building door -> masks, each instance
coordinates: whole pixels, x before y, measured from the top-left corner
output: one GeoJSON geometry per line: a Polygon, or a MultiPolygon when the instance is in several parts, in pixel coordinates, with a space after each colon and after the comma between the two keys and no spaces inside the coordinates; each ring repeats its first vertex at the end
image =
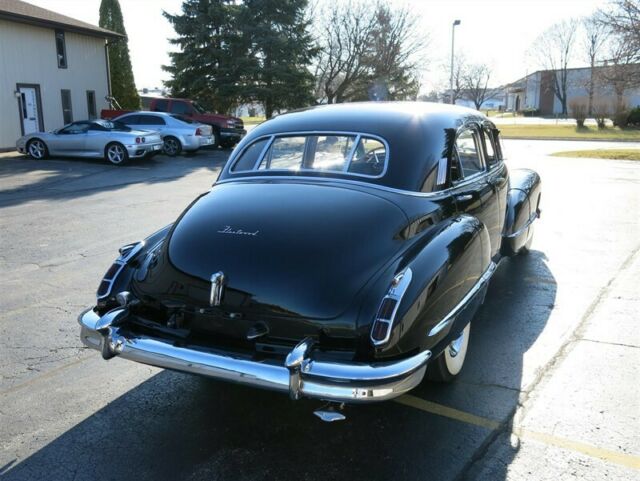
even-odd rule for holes
{"type": "Polygon", "coordinates": [[[25,135],[39,131],[39,122],[40,114],[39,110],[38,91],[36,87],[30,87],[20,86],[19,89],[20,112],[23,134],[25,135]]]}

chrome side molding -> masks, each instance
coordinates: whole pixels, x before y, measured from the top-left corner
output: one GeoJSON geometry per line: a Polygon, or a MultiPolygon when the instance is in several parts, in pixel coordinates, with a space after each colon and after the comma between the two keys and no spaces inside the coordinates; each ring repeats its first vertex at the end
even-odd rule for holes
{"type": "Polygon", "coordinates": [[[461,311],[472,299],[489,281],[497,268],[497,264],[495,262],[491,262],[488,267],[476,283],[455,307],[437,324],[429,331],[428,335],[429,337],[434,336],[441,332],[442,330],[451,325],[461,311]]]}

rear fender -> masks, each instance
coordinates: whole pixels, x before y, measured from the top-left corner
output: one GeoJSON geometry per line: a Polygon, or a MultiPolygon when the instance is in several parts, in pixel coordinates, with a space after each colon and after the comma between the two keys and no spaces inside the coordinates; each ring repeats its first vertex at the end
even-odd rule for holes
{"type": "Polygon", "coordinates": [[[540,215],[541,181],[539,176],[536,172],[526,169],[517,169],[510,172],[510,185],[507,197],[507,206],[501,251],[502,255],[513,256],[527,243],[532,233],[532,224],[540,215]]]}
{"type": "Polygon", "coordinates": [[[473,313],[466,310],[435,335],[429,336],[434,327],[452,311],[472,288],[491,263],[490,241],[487,229],[477,218],[469,215],[462,215],[453,219],[448,219],[438,224],[406,253],[399,269],[410,268],[412,272],[412,281],[400,304],[389,343],[376,349],[376,357],[390,357],[432,348],[455,330],[461,330],[469,321],[473,313]]]}

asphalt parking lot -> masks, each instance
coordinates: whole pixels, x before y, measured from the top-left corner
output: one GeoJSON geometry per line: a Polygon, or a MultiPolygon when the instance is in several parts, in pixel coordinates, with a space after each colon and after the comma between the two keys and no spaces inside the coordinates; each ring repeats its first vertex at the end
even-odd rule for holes
{"type": "Polygon", "coordinates": [[[473,324],[468,356],[461,380],[451,385],[426,384],[391,403],[346,408],[347,421],[325,425],[310,413],[321,403],[290,400],[284,396],[157,369],[116,359],[105,363],[97,353],[81,347],[76,316],[93,301],[98,281],[121,245],[141,238],[174,220],[196,195],[210,188],[229,153],[221,150],[172,159],[162,156],[117,168],[99,161],[0,157],[0,477],[7,480],[126,479],[151,480],[187,480],[366,479],[501,480],[541,479],[640,480],[640,398],[637,375],[640,364],[640,162],[547,158],[550,151],[609,147],[603,143],[524,141],[505,141],[509,167],[534,167],[543,178],[542,214],[530,256],[502,261],[493,279],[485,302],[473,324]]]}

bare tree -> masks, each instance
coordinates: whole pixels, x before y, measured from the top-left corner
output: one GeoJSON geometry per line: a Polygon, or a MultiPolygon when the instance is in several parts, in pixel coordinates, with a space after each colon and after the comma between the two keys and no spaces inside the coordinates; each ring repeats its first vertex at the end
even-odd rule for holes
{"type": "Polygon", "coordinates": [[[562,109],[562,114],[567,115],[567,109],[568,65],[572,58],[577,22],[574,18],[560,22],[553,25],[537,38],[532,47],[532,51],[537,58],[540,64],[545,68],[554,72],[554,79],[553,90],[555,95],[561,103],[562,109]]]}
{"type": "Polygon", "coordinates": [[[488,88],[489,81],[491,76],[491,70],[487,65],[479,64],[469,66],[463,76],[463,81],[464,89],[462,94],[463,98],[473,102],[478,111],[484,102],[493,98],[497,95],[497,90],[488,88]]]}
{"type": "Polygon", "coordinates": [[[317,37],[321,53],[316,66],[317,98],[328,103],[335,103],[370,98],[415,98],[418,90],[417,72],[419,68],[418,58],[426,43],[425,36],[419,34],[415,20],[406,9],[392,9],[381,2],[372,6],[362,1],[336,2],[320,15],[326,19],[321,24],[317,37]]]}
{"type": "Polygon", "coordinates": [[[640,0],[614,0],[611,8],[607,10],[601,10],[598,15],[598,21],[609,28],[613,34],[624,39],[628,53],[634,52],[635,61],[640,61],[640,0]]]}
{"type": "Polygon", "coordinates": [[[592,115],[592,110],[594,93],[596,86],[596,62],[601,55],[606,44],[609,34],[609,28],[600,20],[598,14],[582,19],[582,25],[584,30],[583,45],[587,59],[591,68],[587,87],[588,93],[588,99],[587,110],[589,115],[592,115]]]}
{"type": "Polygon", "coordinates": [[[317,67],[318,90],[327,103],[342,102],[353,85],[365,76],[367,68],[365,62],[371,46],[370,40],[375,24],[375,19],[364,4],[342,4],[336,3],[330,9],[329,15],[324,15],[327,20],[323,25],[319,40],[321,52],[317,67]]]}

